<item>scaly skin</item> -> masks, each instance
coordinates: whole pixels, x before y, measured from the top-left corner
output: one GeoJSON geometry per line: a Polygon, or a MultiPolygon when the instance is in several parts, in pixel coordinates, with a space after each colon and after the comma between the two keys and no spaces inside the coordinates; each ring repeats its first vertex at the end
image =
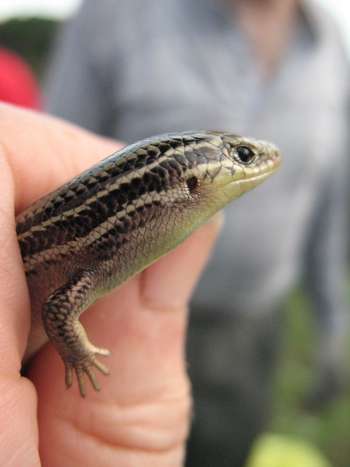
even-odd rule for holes
{"type": "Polygon", "coordinates": [[[38,201],[17,217],[17,233],[30,292],[33,311],[32,332],[36,346],[27,348],[26,360],[32,355],[45,339],[45,332],[63,359],[66,370],[66,385],[71,387],[73,370],[77,375],[81,396],[85,395],[84,374],[88,376],[94,388],[99,389],[94,372],[94,367],[107,374],[108,370],[95,356],[109,354],[108,350],[98,348],[91,344],[79,320],[80,314],[100,297],[146,267],[173,248],[190,235],[192,231],[205,222],[228,203],[259,184],[275,171],[281,161],[278,150],[271,144],[222,132],[201,131],[165,135],[145,140],[125,148],[38,201]]]}

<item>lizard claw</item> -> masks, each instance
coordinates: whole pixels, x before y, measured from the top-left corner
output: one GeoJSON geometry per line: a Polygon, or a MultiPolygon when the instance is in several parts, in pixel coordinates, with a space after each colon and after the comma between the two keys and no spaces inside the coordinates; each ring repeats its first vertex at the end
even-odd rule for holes
{"type": "Polygon", "coordinates": [[[85,397],[86,393],[85,388],[85,377],[87,376],[92,386],[96,391],[100,391],[100,386],[96,378],[94,369],[98,369],[102,374],[108,375],[109,371],[107,367],[97,360],[96,355],[100,355],[107,356],[111,354],[107,349],[93,348],[95,349],[86,356],[80,360],[72,362],[65,361],[65,380],[67,389],[71,387],[73,382],[73,372],[75,372],[77,379],[81,396],[85,397]]]}

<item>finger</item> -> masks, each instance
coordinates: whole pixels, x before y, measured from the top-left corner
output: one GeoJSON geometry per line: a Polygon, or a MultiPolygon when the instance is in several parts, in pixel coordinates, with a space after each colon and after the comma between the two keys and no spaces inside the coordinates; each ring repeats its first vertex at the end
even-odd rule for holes
{"type": "Polygon", "coordinates": [[[14,174],[16,211],[20,211],[45,194],[53,190],[84,170],[121,147],[120,143],[98,137],[79,128],[55,118],[41,115],[4,104],[0,104],[0,143],[4,151],[5,156],[14,174]]]}
{"type": "Polygon", "coordinates": [[[0,104],[0,184],[1,188],[0,207],[0,389],[1,396],[0,425],[5,428],[0,431],[0,465],[39,465],[36,411],[36,395],[33,387],[26,378],[21,378],[19,371],[21,356],[24,348],[30,320],[30,311],[26,285],[15,233],[14,211],[22,209],[37,198],[61,184],[74,175],[113,150],[115,145],[107,141],[100,141],[95,137],[68,125],[14,108],[0,104]]]}
{"type": "Polygon", "coordinates": [[[26,287],[17,246],[16,237],[14,233],[13,196],[14,187],[11,172],[3,153],[0,148],[0,184],[1,188],[0,205],[0,343],[0,428],[0,465],[22,465],[39,466],[40,462],[37,448],[38,442],[36,415],[36,397],[34,389],[27,379],[21,378],[19,373],[21,357],[24,347],[29,321],[26,311],[29,305],[26,293],[26,287]]]}
{"type": "Polygon", "coordinates": [[[89,389],[87,398],[81,400],[76,383],[73,390],[65,391],[63,384],[62,364],[54,351],[40,352],[31,370],[31,376],[35,381],[40,397],[39,415],[43,441],[41,452],[48,465],[75,465],[66,461],[74,456],[84,465],[126,465],[130,452],[134,452],[136,465],[164,466],[164,459],[173,459],[173,465],[180,465],[184,442],[188,431],[190,406],[189,387],[184,366],[183,347],[186,324],[186,305],[190,292],[207,258],[219,228],[218,222],[203,227],[174,251],[160,260],[143,273],[100,301],[93,309],[87,312],[83,320],[94,343],[109,347],[112,351],[112,357],[108,361],[111,371],[111,377],[100,379],[102,390],[98,395],[89,389]],[[160,290],[168,285],[163,273],[174,283],[165,296],[160,290]],[[44,373],[49,377],[43,378],[44,373]]]}

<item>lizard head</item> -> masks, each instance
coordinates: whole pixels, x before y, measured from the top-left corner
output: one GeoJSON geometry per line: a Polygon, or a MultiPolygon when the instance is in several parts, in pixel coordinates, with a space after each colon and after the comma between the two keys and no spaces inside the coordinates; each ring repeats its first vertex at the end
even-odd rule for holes
{"type": "Polygon", "coordinates": [[[194,198],[197,192],[200,198],[206,199],[209,204],[216,203],[216,209],[224,205],[260,184],[278,169],[281,161],[280,153],[276,146],[268,142],[217,131],[212,131],[197,135],[198,139],[194,142],[191,150],[195,155],[195,159],[189,150],[187,152],[191,167],[187,172],[187,183],[189,190],[194,198]]]}

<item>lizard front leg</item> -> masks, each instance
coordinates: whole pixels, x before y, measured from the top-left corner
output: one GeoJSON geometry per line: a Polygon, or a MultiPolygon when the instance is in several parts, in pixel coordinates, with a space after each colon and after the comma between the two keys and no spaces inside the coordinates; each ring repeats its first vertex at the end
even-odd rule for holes
{"type": "Polygon", "coordinates": [[[96,286],[93,275],[88,271],[81,271],[71,278],[66,284],[59,288],[49,296],[42,309],[42,319],[45,331],[61,356],[65,366],[65,379],[67,388],[72,385],[73,371],[75,371],[77,378],[81,395],[85,396],[84,378],[86,374],[95,390],[100,389],[95,377],[94,368],[96,368],[105,374],[109,373],[108,369],[96,359],[96,355],[101,355],[105,356],[111,354],[107,349],[97,348],[89,341],[84,328],[79,320],[79,316],[89,305],[92,301],[92,295],[96,286]]]}

